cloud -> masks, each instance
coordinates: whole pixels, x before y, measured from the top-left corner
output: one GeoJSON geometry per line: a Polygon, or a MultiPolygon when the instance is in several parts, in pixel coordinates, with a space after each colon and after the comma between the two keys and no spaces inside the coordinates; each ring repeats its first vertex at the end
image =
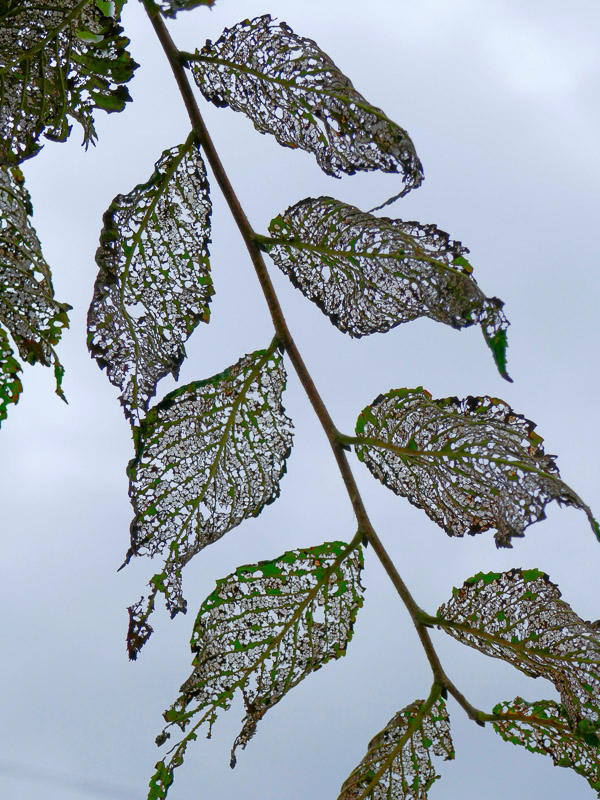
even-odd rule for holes
{"type": "Polygon", "coordinates": [[[497,8],[494,14],[493,24],[483,27],[482,51],[487,57],[490,65],[501,81],[512,90],[525,94],[546,98],[568,95],[577,90],[592,71],[598,68],[598,55],[591,41],[582,41],[581,36],[573,36],[560,25],[561,19],[555,19],[552,25],[536,25],[534,20],[506,16],[497,8]]]}

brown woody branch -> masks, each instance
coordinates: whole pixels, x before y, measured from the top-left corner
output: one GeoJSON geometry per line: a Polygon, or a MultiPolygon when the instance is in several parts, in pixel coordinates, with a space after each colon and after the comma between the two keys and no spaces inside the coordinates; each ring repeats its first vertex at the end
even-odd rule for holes
{"type": "Polygon", "coordinates": [[[434,682],[452,695],[472,719],[482,725],[482,712],[472,706],[445,673],[425,625],[421,622],[424,612],[418,605],[397,570],[371,523],[347,459],[342,439],[312,379],[290,332],[271,280],[255,233],[243,209],[231,184],[203,120],[184,67],[185,58],[175,45],[155,3],[151,0],[143,0],[148,15],[169,62],[195,133],[244,241],[267,303],[278,339],[288,355],[328,439],[354,510],[360,532],[372,547],[409,612],[433,672],[434,682]]]}

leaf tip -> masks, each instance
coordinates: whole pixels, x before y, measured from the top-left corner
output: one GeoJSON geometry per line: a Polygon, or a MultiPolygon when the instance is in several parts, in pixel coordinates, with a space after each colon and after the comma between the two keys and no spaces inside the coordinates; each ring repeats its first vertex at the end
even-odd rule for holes
{"type": "Polygon", "coordinates": [[[492,352],[495,363],[501,376],[508,382],[512,383],[513,379],[508,375],[507,368],[507,353],[508,345],[506,327],[503,327],[496,331],[493,335],[489,335],[484,327],[484,334],[486,341],[492,352]]]}

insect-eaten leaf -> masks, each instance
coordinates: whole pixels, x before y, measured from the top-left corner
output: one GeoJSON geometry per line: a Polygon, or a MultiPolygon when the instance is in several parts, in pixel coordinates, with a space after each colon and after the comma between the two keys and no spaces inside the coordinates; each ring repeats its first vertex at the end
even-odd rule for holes
{"type": "Polygon", "coordinates": [[[278,497],[292,443],[292,424],[281,403],[286,380],[282,354],[275,339],[269,348],[245,356],[224,372],[209,379],[179,388],[165,397],[134,430],[136,456],[129,464],[130,494],[135,513],[131,528],[131,547],[126,557],[167,553],[163,572],[154,576],[150,584],[152,590],[147,604],[132,607],[128,651],[133,659],[150,634],[147,618],[153,609],[155,595],[163,593],[172,616],[186,609],[181,590],[181,569],[194,555],[248,518],[256,516],[278,497]]]}
{"type": "Polygon", "coordinates": [[[189,732],[172,750],[172,758],[154,777],[149,799],[165,797],[175,767],[182,763],[187,744],[196,737],[200,728],[206,725],[208,736],[220,710],[228,710],[237,689],[242,693],[246,711],[243,727],[234,744],[230,765],[235,766],[235,749],[245,747],[265,713],[308,675],[332,660],[344,655],[352,634],[357,613],[363,602],[363,588],[360,582],[363,559],[360,546],[334,541],[315,547],[287,552],[279,558],[241,567],[227,577],[218,581],[216,590],[204,601],[197,616],[191,641],[194,671],[181,688],[181,696],[164,715],[168,725],[156,743],[162,744],[169,737],[168,728],[177,725],[184,731],[191,725],[189,732]]]}
{"type": "Polygon", "coordinates": [[[54,367],[57,394],[64,400],[61,384],[64,370],[54,349],[69,322],[67,313],[71,306],[55,301],[50,269],[42,254],[40,242],[29,220],[32,210],[29,194],[25,188],[23,175],[18,167],[0,168],[0,422],[5,418],[8,405],[17,403],[22,389],[18,374],[21,370],[7,335],[11,336],[21,359],[28,363],[54,367]]]}
{"type": "Polygon", "coordinates": [[[163,16],[169,18],[174,18],[179,11],[186,10],[190,10],[199,6],[205,6],[212,7],[216,0],[160,0],[157,4],[159,7],[163,16]]]}
{"type": "Polygon", "coordinates": [[[450,732],[449,718],[444,701],[439,695],[436,700],[431,697],[426,701],[418,700],[397,713],[386,726],[369,744],[367,754],[345,782],[339,796],[339,800],[426,800],[430,788],[439,777],[432,763],[432,754],[448,760],[454,758],[454,749],[450,732]]]}
{"type": "Polygon", "coordinates": [[[88,144],[96,139],[93,116],[94,108],[100,108],[108,112],[121,111],[131,98],[125,85],[131,78],[137,66],[126,49],[129,42],[118,23],[123,2],[109,3],[98,0],[64,0],[47,4],[25,0],[9,12],[2,14],[0,33],[0,49],[3,55],[3,65],[0,70],[0,164],[16,164],[36,154],[40,148],[39,138],[43,133],[48,140],[66,141],[71,129],[69,118],[79,121],[84,131],[84,144],[88,144]]]}
{"type": "Polygon", "coordinates": [[[404,193],[419,186],[423,179],[422,167],[408,134],[388,118],[382,110],[370,104],[354,88],[351,82],[313,41],[298,35],[284,22],[278,24],[269,14],[250,20],[245,20],[225,31],[216,43],[208,41],[202,50],[188,56],[196,83],[206,98],[218,106],[226,106],[245,113],[261,133],[272,133],[282,145],[311,152],[324,172],[337,177],[342,173],[352,174],[358,171],[380,170],[390,173],[401,173],[404,185],[404,193]]]}
{"type": "Polygon", "coordinates": [[[473,269],[464,256],[469,251],[435,226],[376,217],[330,197],[305,199],[271,221],[269,229],[272,238],[264,240],[264,247],[277,265],[300,291],[323,311],[338,329],[357,338],[376,332],[385,332],[404,322],[424,316],[458,329],[479,323],[501,374],[509,380],[506,370],[506,330],[509,324],[502,310],[502,301],[484,296],[472,275],[473,269]]]}
{"type": "Polygon", "coordinates": [[[8,339],[6,332],[0,326],[0,424],[6,419],[7,415],[8,406],[17,403],[23,388],[19,375],[21,371],[21,367],[19,363],[14,357],[14,353],[8,339]]]}
{"type": "Polygon", "coordinates": [[[452,598],[437,611],[436,623],[449,635],[489,656],[503,659],[531,677],[544,677],[552,682],[560,694],[562,704],[574,730],[583,721],[600,727],[600,636],[599,623],[591,623],[581,619],[562,598],[558,587],[550,581],[547,575],[535,569],[527,570],[514,569],[503,573],[480,573],[465,582],[461,589],[454,589],[452,598]]]}
{"type": "Polygon", "coordinates": [[[420,387],[416,389],[397,389],[380,396],[360,414],[357,422],[356,455],[383,484],[422,510],[451,536],[473,535],[491,529],[496,529],[495,539],[497,547],[510,547],[512,538],[522,537],[527,526],[545,518],[545,506],[552,501],[584,510],[596,535],[600,539],[600,530],[589,508],[561,479],[553,456],[544,453],[542,439],[535,431],[535,424],[512,410],[504,401],[490,397],[478,397],[433,399],[429,392],[420,387]]]}
{"type": "Polygon", "coordinates": [[[514,701],[498,704],[493,710],[493,714],[506,715],[506,719],[492,722],[494,728],[505,741],[522,746],[531,752],[550,756],[556,766],[573,769],[577,773],[583,776],[600,797],[600,738],[597,727],[582,723],[574,731],[565,709],[558,703],[547,700],[528,702],[517,696],[514,701]]]}
{"type": "Polygon", "coordinates": [[[214,291],[210,273],[209,254],[211,205],[205,166],[194,138],[191,134],[186,143],[163,152],[149,180],[137,186],[128,195],[117,195],[106,212],[96,260],[100,267],[88,316],[88,345],[92,355],[101,367],[105,367],[110,381],[122,390],[121,401],[127,418],[135,419],[144,413],[160,379],[170,372],[177,378],[185,353],[184,344],[200,321],[209,322],[209,303],[214,291]]]}

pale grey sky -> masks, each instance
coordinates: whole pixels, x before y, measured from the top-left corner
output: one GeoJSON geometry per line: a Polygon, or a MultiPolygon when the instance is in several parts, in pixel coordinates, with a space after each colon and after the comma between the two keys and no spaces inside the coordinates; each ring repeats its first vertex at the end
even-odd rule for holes
{"type": "MultiPolygon", "coordinates": [[[[318,42],[364,95],[409,131],[426,170],[423,186],[386,211],[392,216],[434,223],[468,246],[480,287],[507,302],[510,386],[498,376],[479,329],[458,332],[424,319],[357,342],[343,336],[273,268],[272,273],[292,329],[339,428],[351,434],[357,414],[382,391],[424,385],[434,396],[495,394],[535,421],[566,481],[600,514],[598,447],[597,309],[600,291],[596,238],[600,168],[597,154],[600,9],[595,2],[488,0],[370,0],[303,0],[217,0],[214,9],[181,13],[171,32],[182,49],[193,49],[243,18],[269,12],[318,42]]],[[[130,433],[113,388],[85,351],[85,319],[96,273],[94,258],[103,213],[114,196],[147,179],[161,151],[185,140],[189,127],[172,76],[138,3],[128,3],[123,20],[139,67],[130,89],[135,100],[122,115],[98,115],[99,145],[85,154],[76,126],[67,145],[50,144],[24,168],[45,255],[53,270],[57,297],[74,305],[71,329],[61,346],[69,407],[55,398],[50,370],[25,369],[23,398],[2,427],[3,602],[2,715],[0,778],[3,796],[17,800],[82,800],[88,797],[142,798],[160,752],[153,743],[167,709],[192,667],[188,643],[195,610],[219,579],[243,563],[274,557],[286,550],[353,536],[354,518],[325,440],[292,371],[284,403],[297,428],[280,500],[198,556],[186,569],[184,588],[191,611],[171,622],[163,610],[155,615],[155,633],[135,664],[126,661],[126,607],[139,598],[155,566],[141,558],[117,574],[127,547],[130,515],[125,468],[132,455],[130,433]]],[[[215,725],[212,740],[193,745],[169,795],[170,800],[332,800],[370,741],[400,707],[428,694],[430,674],[409,619],[370,550],[366,552],[366,598],[347,657],[314,673],[265,716],[234,772],[229,769],[229,749],[244,716],[240,699],[215,725]]],[[[532,526],[511,551],[497,551],[491,535],[451,540],[421,512],[380,486],[357,461],[354,468],[374,524],[420,604],[432,613],[464,579],[481,570],[539,566],[559,584],[566,599],[583,618],[598,618],[597,580],[600,551],[583,513],[550,505],[547,520],[532,526]]],[[[271,137],[260,136],[242,115],[204,105],[208,125],[252,223],[263,232],[271,218],[307,195],[329,194],[367,210],[398,190],[398,177],[370,174],[334,180],[322,174],[311,155],[280,148],[271,137]]],[[[210,376],[271,340],[271,322],[248,260],[217,188],[213,186],[213,275],[216,289],[210,325],[199,328],[188,345],[179,383],[210,376]]],[[[593,797],[583,778],[503,742],[489,727],[481,731],[449,700],[457,760],[438,765],[442,778],[429,795],[450,800],[593,797]]],[[[531,680],[438,634],[435,640],[451,678],[483,709],[519,694],[530,700],[555,697],[550,683],[531,680]]],[[[159,397],[175,385],[170,379],[159,384],[159,397]]]]}

